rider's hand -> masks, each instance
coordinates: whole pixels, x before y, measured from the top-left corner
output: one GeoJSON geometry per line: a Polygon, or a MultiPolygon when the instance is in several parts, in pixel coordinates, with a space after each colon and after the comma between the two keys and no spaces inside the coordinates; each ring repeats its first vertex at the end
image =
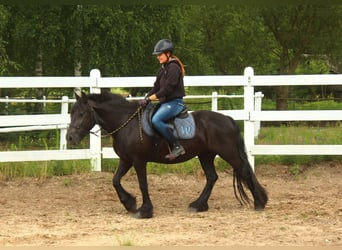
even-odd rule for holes
{"type": "Polygon", "coordinates": [[[139,101],[139,104],[142,106],[146,106],[150,101],[149,97],[146,96],[144,99],[139,101]]]}

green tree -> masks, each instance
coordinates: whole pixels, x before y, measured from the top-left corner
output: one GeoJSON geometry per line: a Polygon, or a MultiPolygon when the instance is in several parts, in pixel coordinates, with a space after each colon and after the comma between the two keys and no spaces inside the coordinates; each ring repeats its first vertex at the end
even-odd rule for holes
{"type": "MultiPolygon", "coordinates": [[[[7,25],[10,13],[8,11],[4,6],[0,5],[0,75],[4,75],[9,73],[8,72],[12,69],[16,69],[17,65],[14,61],[11,60],[7,53],[6,48],[7,43],[5,35],[6,25],[7,25]]],[[[1,94],[1,90],[0,88],[0,92],[1,94]]]]}
{"type": "MultiPolygon", "coordinates": [[[[63,25],[65,21],[65,16],[68,16],[69,7],[34,5],[19,5],[17,6],[6,6],[10,14],[8,20],[5,33],[7,42],[6,46],[6,50],[9,56],[18,63],[18,68],[11,71],[9,75],[31,76],[68,75],[72,72],[72,61],[66,48],[65,30],[63,25]]],[[[8,93],[12,96],[18,95],[32,97],[40,99],[44,96],[49,96],[50,91],[55,93],[55,89],[39,88],[32,89],[10,89],[11,93],[8,93]]],[[[27,112],[42,112],[42,105],[38,104],[32,105],[27,103],[27,112]]]]}
{"type": "MultiPolygon", "coordinates": [[[[308,5],[296,5],[292,6],[283,6],[275,8],[268,8],[261,11],[261,15],[264,21],[264,25],[269,29],[277,43],[277,47],[273,48],[273,53],[278,57],[278,68],[279,74],[294,74],[296,70],[302,61],[305,54],[316,55],[321,55],[322,51],[327,52],[329,42],[328,37],[334,37],[335,27],[341,27],[337,24],[341,19],[340,14],[336,11],[335,7],[328,6],[308,5]]],[[[287,110],[287,101],[289,94],[289,86],[281,86],[276,88],[276,106],[278,110],[287,110]]],[[[341,38],[335,37],[340,42],[341,38]]]]}
{"type": "MultiPolygon", "coordinates": [[[[186,75],[241,74],[246,66],[252,66],[257,74],[292,74],[298,72],[311,71],[318,67],[306,67],[305,64],[310,60],[324,60],[338,68],[342,54],[341,31],[341,7],[317,6],[299,6],[301,5],[262,8],[257,6],[253,8],[248,8],[242,5],[225,6],[193,5],[176,6],[158,5],[65,5],[47,6],[20,5],[16,6],[1,6],[0,11],[1,24],[0,49],[2,74],[23,76],[40,75],[50,76],[61,75],[81,75],[88,76],[91,69],[99,68],[103,76],[130,76],[155,75],[159,67],[158,61],[151,54],[154,45],[159,39],[169,38],[176,44],[175,54],[180,57],[186,67],[186,75]],[[15,68],[10,64],[11,60],[21,67],[15,68]]],[[[31,90],[33,96],[49,95],[52,90],[54,95],[69,93],[73,90],[48,89],[44,90],[31,90]]],[[[277,89],[278,108],[287,108],[281,106],[281,100],[289,94],[286,90],[277,89]]],[[[235,91],[230,88],[215,88],[223,93],[235,91]]],[[[142,94],[146,90],[138,88],[130,92],[142,94]]],[[[10,90],[22,92],[26,90],[10,90]]],[[[311,65],[321,65],[316,62],[311,65]]]]}

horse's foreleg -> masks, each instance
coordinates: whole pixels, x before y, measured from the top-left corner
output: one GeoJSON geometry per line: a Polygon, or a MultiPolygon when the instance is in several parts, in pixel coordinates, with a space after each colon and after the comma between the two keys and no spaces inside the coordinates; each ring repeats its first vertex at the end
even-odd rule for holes
{"type": "Polygon", "coordinates": [[[136,198],[134,197],[123,188],[121,184],[121,179],[128,171],[131,168],[132,164],[124,161],[120,159],[119,165],[117,170],[113,178],[113,185],[116,191],[121,202],[124,206],[128,212],[132,212],[134,213],[137,211],[136,206],[137,208],[136,202],[136,198]]]}
{"type": "Polygon", "coordinates": [[[213,188],[218,178],[218,176],[215,169],[214,162],[215,155],[213,154],[206,154],[204,155],[199,155],[199,159],[203,170],[206,176],[206,184],[203,190],[198,199],[193,202],[189,204],[189,209],[190,211],[199,212],[207,211],[209,207],[208,204],[208,200],[211,194],[213,188]]]}
{"type": "Polygon", "coordinates": [[[140,162],[134,162],[134,167],[136,171],[138,179],[139,185],[142,195],[142,204],[135,216],[135,218],[151,218],[153,215],[153,206],[149,196],[147,179],[146,166],[146,162],[142,162],[138,161],[140,162]]]}

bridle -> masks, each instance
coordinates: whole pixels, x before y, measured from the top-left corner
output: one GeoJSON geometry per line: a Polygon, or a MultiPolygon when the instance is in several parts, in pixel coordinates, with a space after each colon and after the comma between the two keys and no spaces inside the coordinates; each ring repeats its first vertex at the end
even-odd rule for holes
{"type": "MultiPolygon", "coordinates": [[[[139,127],[139,132],[140,142],[143,143],[142,127],[141,118],[143,110],[142,106],[139,105],[137,109],[122,125],[110,132],[104,135],[101,135],[101,137],[107,137],[112,135],[116,133],[126,126],[136,115],[138,115],[139,123],[138,121],[139,127]]],[[[94,135],[98,136],[97,133],[103,128],[101,128],[94,132],[90,131],[89,133],[94,134],[94,135]]],[[[97,124],[99,125],[98,119],[96,119],[96,114],[92,114],[95,116],[96,125],[97,124]]]]}

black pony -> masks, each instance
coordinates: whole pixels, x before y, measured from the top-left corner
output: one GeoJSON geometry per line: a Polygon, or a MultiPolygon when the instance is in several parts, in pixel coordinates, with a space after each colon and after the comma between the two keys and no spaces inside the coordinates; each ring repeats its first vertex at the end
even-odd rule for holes
{"type": "Polygon", "coordinates": [[[171,161],[165,157],[169,152],[167,141],[161,139],[157,140],[153,137],[149,136],[142,132],[141,125],[141,115],[142,109],[136,101],[129,101],[119,95],[104,92],[100,94],[93,94],[77,96],[77,101],[73,106],[71,112],[71,121],[66,138],[70,144],[77,144],[88,134],[96,123],[113,137],[113,148],[120,159],[119,165],[113,178],[113,185],[121,202],[128,211],[134,213],[136,218],[149,218],[153,216],[153,206],[149,196],[146,169],[147,162],[157,162],[166,164],[183,162],[198,156],[201,165],[206,177],[206,185],[198,198],[189,204],[189,210],[197,212],[208,211],[208,200],[215,183],[218,178],[214,164],[214,160],[217,154],[233,167],[233,183],[235,196],[241,205],[249,203],[249,199],[244,190],[244,185],[249,189],[254,199],[254,210],[263,210],[268,200],[267,192],[259,183],[248,161],[245,149],[245,145],[236,122],[230,117],[219,113],[205,110],[192,112],[196,126],[196,132],[193,139],[180,141],[187,153],[171,161]],[[136,199],[121,186],[121,179],[133,165],[138,177],[139,185],[142,195],[142,206],[137,209],[136,199]]]}

